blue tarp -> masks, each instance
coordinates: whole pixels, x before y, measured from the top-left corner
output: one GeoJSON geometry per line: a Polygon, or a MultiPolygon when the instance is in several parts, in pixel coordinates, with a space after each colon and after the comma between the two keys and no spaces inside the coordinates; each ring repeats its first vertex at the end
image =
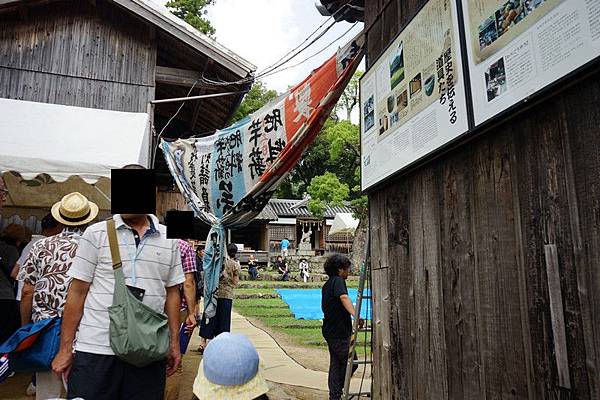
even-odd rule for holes
{"type": "MultiPolygon", "coordinates": [[[[288,304],[292,313],[296,319],[317,320],[323,320],[323,314],[321,308],[321,289],[276,289],[276,292],[279,293],[284,302],[288,304]]],[[[371,300],[363,300],[361,311],[361,318],[366,319],[371,319],[372,309],[371,300]]],[[[356,308],[357,289],[348,289],[348,293],[356,308]]],[[[364,295],[369,295],[369,291],[365,290],[364,295]]]]}

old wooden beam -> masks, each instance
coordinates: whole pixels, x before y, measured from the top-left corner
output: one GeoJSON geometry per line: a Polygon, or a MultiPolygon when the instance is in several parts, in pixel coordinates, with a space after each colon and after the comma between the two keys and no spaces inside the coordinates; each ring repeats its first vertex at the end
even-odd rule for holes
{"type": "Polygon", "coordinates": [[[160,66],[156,66],[155,79],[156,84],[162,84],[178,86],[191,87],[196,83],[197,85],[202,76],[201,72],[189,70],[160,66]]]}

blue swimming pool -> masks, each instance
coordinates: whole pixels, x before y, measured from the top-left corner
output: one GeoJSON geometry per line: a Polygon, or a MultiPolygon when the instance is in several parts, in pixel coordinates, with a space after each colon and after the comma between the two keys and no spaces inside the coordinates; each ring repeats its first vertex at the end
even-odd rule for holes
{"type": "MultiPolygon", "coordinates": [[[[283,301],[289,305],[291,311],[296,319],[317,320],[323,320],[323,315],[321,308],[321,289],[276,289],[276,292],[279,293],[283,301]]],[[[370,300],[363,300],[361,312],[361,318],[370,319],[372,307],[370,300]]],[[[356,304],[357,293],[357,289],[348,289],[348,293],[354,304],[356,304]]],[[[364,295],[368,295],[367,290],[364,295]]]]}

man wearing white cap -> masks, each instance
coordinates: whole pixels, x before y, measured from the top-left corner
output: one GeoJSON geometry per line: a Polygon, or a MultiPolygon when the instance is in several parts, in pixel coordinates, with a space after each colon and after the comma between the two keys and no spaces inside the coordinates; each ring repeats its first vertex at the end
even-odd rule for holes
{"type": "MultiPolygon", "coordinates": [[[[64,226],[62,232],[56,235],[41,239],[34,244],[19,273],[18,279],[24,283],[21,301],[21,321],[24,326],[32,320],[36,322],[62,315],[71,279],[67,273],[73,262],[83,231],[89,223],[95,219],[98,213],[98,206],[77,191],[63,197],[61,201],[53,206],[51,212],[54,219],[64,226]]],[[[62,383],[60,378],[51,371],[36,373],[36,399],[60,398],[62,383]]]]}

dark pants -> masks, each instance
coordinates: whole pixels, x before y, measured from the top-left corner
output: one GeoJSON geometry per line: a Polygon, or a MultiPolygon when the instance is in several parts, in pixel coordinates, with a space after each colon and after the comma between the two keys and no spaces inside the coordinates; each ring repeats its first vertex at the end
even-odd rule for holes
{"type": "Polygon", "coordinates": [[[0,344],[4,343],[21,325],[19,309],[15,300],[0,300],[0,344]]]}
{"type": "Polygon", "coordinates": [[[166,370],[166,362],[162,361],[151,364],[145,367],[136,367],[122,361],[115,356],[94,354],[82,352],[76,352],[69,377],[67,399],[81,398],[87,400],[163,400],[165,388],[166,370]]]}
{"type": "Polygon", "coordinates": [[[217,298],[217,304],[216,315],[206,323],[205,317],[202,318],[199,332],[200,336],[206,339],[212,339],[221,333],[226,332],[230,332],[231,328],[232,299],[227,299],[217,298]]]}
{"type": "Polygon", "coordinates": [[[251,279],[254,280],[256,280],[258,276],[258,271],[256,267],[249,267],[248,271],[251,279]]]}
{"type": "MultiPolygon", "coordinates": [[[[326,339],[330,356],[330,363],[328,377],[329,399],[332,400],[340,400],[342,395],[350,347],[351,338],[335,339],[326,339]]],[[[352,369],[353,374],[358,366],[355,364],[352,369]]]]}

